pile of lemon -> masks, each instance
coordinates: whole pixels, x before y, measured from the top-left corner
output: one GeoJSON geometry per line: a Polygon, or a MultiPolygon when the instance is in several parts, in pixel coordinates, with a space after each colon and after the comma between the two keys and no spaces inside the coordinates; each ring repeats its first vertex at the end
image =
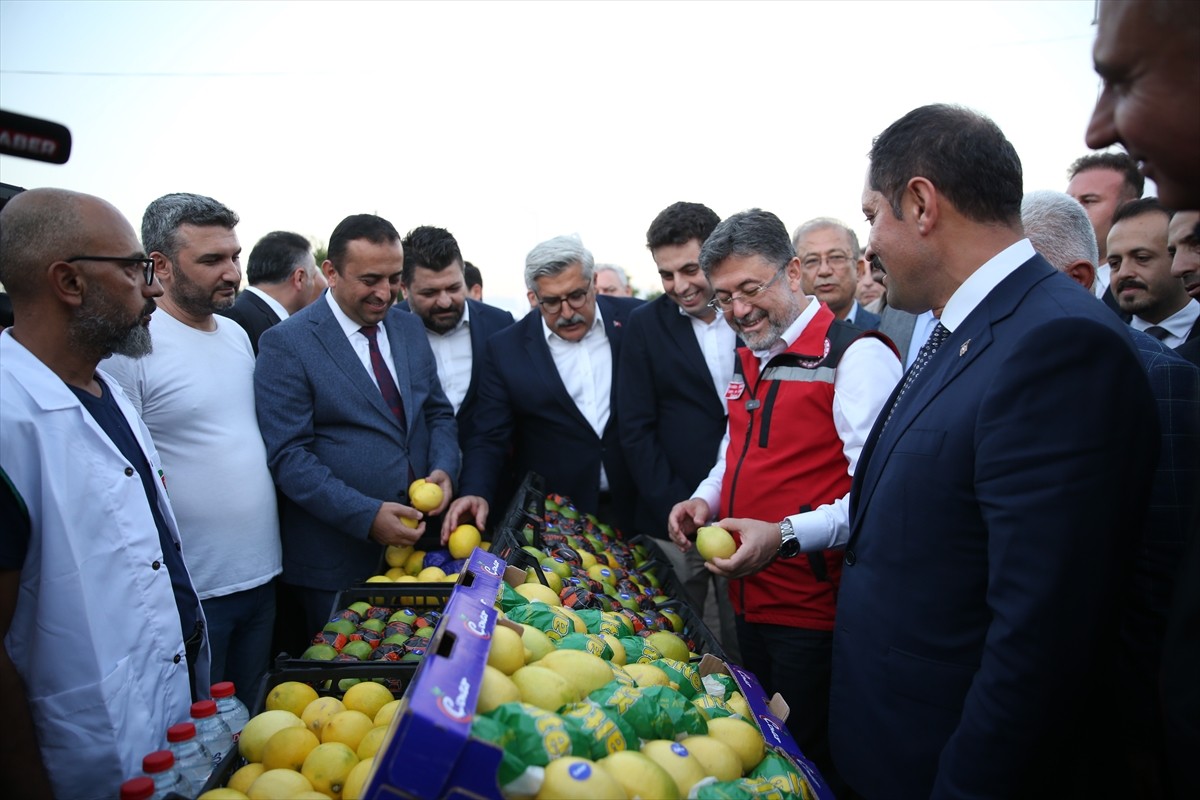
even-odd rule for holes
{"type": "Polygon", "coordinates": [[[225,787],[202,794],[198,800],[360,800],[372,769],[375,754],[385,748],[392,721],[401,704],[385,686],[371,682],[358,683],[348,689],[343,698],[320,697],[310,685],[290,681],[276,685],[267,696],[266,710],[247,721],[238,741],[239,754],[248,763],[233,774],[225,787]]]}

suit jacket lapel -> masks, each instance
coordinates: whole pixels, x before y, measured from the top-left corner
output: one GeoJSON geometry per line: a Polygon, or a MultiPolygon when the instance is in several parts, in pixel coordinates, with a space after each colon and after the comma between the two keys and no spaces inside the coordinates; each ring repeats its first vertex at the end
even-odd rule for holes
{"type": "MultiPolygon", "coordinates": [[[[392,311],[388,311],[383,323],[387,331],[389,348],[390,348],[397,379],[397,385],[401,398],[406,420],[413,420],[416,412],[416,408],[414,403],[411,370],[409,364],[407,342],[404,332],[396,321],[392,311]]],[[[388,415],[395,421],[395,416],[388,407],[388,415]]],[[[398,311],[394,313],[405,313],[398,311]]],[[[382,394],[380,398],[382,404],[382,394]]]]}
{"type": "MultiPolygon", "coordinates": [[[[337,320],[328,306],[318,307],[311,319],[314,335],[328,354],[333,365],[342,372],[348,382],[361,394],[368,404],[374,408],[399,430],[399,422],[385,402],[379,389],[367,372],[337,320]]],[[[389,328],[389,344],[393,337],[389,328]]],[[[400,372],[399,364],[396,371],[400,372]]]]}
{"type": "Polygon", "coordinates": [[[263,299],[253,292],[244,292],[248,302],[258,309],[267,321],[271,324],[276,324],[281,321],[277,313],[263,299]]]}
{"type": "Polygon", "coordinates": [[[547,396],[552,398],[557,402],[587,430],[592,428],[568,393],[555,364],[544,335],[541,313],[531,313],[527,318],[527,328],[525,332],[525,350],[536,373],[548,391],[547,396]]]}
{"type": "Polygon", "coordinates": [[[476,301],[468,299],[466,303],[471,310],[471,315],[468,327],[471,344],[471,352],[472,360],[470,381],[461,407],[471,402],[476,391],[486,351],[486,340],[488,332],[483,322],[483,315],[477,311],[476,301]]]}

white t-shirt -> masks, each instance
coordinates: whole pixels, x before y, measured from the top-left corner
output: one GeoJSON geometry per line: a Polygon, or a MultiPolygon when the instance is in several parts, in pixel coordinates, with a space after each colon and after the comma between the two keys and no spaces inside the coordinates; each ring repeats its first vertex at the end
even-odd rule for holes
{"type": "Polygon", "coordinates": [[[236,322],[216,315],[217,330],[209,333],[187,326],[160,309],[151,316],[152,354],[139,360],[115,355],[99,365],[116,378],[150,430],[160,454],[166,487],[175,511],[188,568],[201,600],[242,591],[262,585],[281,572],[281,550],[275,490],[256,416],[253,380],[255,359],[246,333],[236,322]]]}

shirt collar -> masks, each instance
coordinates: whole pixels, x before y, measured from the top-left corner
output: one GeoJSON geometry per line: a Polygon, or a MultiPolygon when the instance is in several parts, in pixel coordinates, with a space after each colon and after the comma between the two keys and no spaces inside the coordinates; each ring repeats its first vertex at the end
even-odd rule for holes
{"type": "MultiPolygon", "coordinates": [[[[363,326],[348,317],[338,304],[331,292],[325,291],[325,297],[331,309],[335,319],[347,337],[351,337],[354,334],[358,333],[363,326]]],[[[383,327],[382,319],[378,327],[383,327]]]]}
{"type": "Polygon", "coordinates": [[[245,291],[249,291],[263,300],[274,311],[281,321],[288,318],[290,315],[286,308],[274,298],[262,290],[254,286],[248,286],[245,291]]]}
{"type": "Polygon", "coordinates": [[[1130,324],[1133,328],[1144,332],[1151,327],[1161,327],[1177,338],[1185,340],[1200,316],[1200,303],[1191,298],[1180,310],[1158,323],[1151,323],[1133,314],[1130,324]]]}
{"type": "Polygon", "coordinates": [[[805,308],[800,314],[785,330],[782,336],[768,350],[752,350],[753,354],[761,361],[768,360],[791,347],[799,337],[809,323],[815,316],[821,304],[815,297],[805,295],[808,302],[805,308]]]}
{"type": "MultiPolygon", "coordinates": [[[[568,344],[576,344],[579,342],[569,342],[556,334],[549,326],[546,321],[545,316],[541,314],[539,309],[538,311],[542,326],[544,335],[548,343],[553,343],[556,339],[560,342],[568,344]]],[[[580,342],[592,335],[599,329],[603,333],[604,326],[599,302],[597,302],[593,324],[580,342]]]]}
{"type": "Polygon", "coordinates": [[[965,280],[951,296],[938,319],[952,333],[986,297],[992,290],[1010,274],[1036,254],[1032,245],[1026,237],[1011,245],[998,253],[981,266],[965,280]]]}

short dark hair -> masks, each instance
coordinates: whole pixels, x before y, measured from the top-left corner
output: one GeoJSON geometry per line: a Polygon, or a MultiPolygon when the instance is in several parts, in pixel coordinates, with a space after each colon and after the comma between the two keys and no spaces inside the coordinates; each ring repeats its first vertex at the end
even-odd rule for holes
{"type": "Polygon", "coordinates": [[[462,259],[459,247],[454,237],[446,229],[430,226],[420,226],[408,232],[402,241],[405,256],[402,277],[403,284],[410,285],[415,269],[419,267],[436,272],[441,272],[456,262],[461,263],[462,259]]]}
{"type": "Polygon", "coordinates": [[[783,270],[796,255],[794,246],[784,223],[772,213],[756,208],[738,213],[719,223],[703,244],[700,255],[700,265],[706,275],[710,275],[713,268],[732,256],[750,257],[759,256],[776,265],[778,270],[783,270]]]}
{"type": "Polygon", "coordinates": [[[263,236],[255,245],[248,258],[247,267],[247,277],[249,285],[256,285],[261,283],[274,284],[287,280],[304,259],[312,253],[311,244],[306,238],[296,233],[285,231],[274,231],[263,236]]]}
{"type": "Polygon", "coordinates": [[[160,252],[173,262],[177,259],[179,245],[176,239],[177,230],[185,223],[200,227],[217,226],[230,230],[234,229],[240,221],[238,215],[226,206],[210,197],[189,193],[173,193],[161,197],[151,202],[144,212],[141,224],[142,244],[147,253],[160,252]]]}
{"type": "Polygon", "coordinates": [[[1022,165],[1015,149],[995,123],[984,115],[959,106],[936,104],[914,109],[893,123],[874,139],[870,154],[869,181],[871,188],[887,197],[896,218],[903,218],[901,199],[909,181],[914,177],[925,177],[964,215],[975,222],[1019,225],[1023,192],[1022,165]]]}
{"type": "Polygon", "coordinates": [[[720,216],[703,204],[680,201],[669,206],[658,214],[647,231],[647,247],[652,251],[665,245],[682,245],[696,238],[702,245],[720,222],[720,216]]]}
{"type": "Polygon", "coordinates": [[[1161,213],[1169,219],[1171,215],[1170,211],[1163,206],[1156,197],[1146,197],[1128,201],[1118,206],[1114,212],[1112,220],[1113,226],[1118,222],[1151,213],[1161,213]]]}
{"type": "Polygon", "coordinates": [[[464,276],[466,285],[468,289],[478,286],[482,288],[483,284],[482,276],[479,268],[474,265],[470,262],[464,262],[464,276]]]}
{"type": "Polygon", "coordinates": [[[1075,160],[1068,169],[1068,180],[1074,179],[1080,173],[1097,169],[1105,169],[1117,172],[1122,175],[1125,194],[1129,199],[1136,199],[1141,197],[1144,191],[1145,179],[1138,162],[1125,152],[1113,151],[1088,154],[1075,160]]]}
{"type": "Polygon", "coordinates": [[[355,240],[364,239],[374,244],[385,244],[400,241],[400,236],[395,227],[387,220],[374,214],[357,214],[346,217],[338,224],[331,235],[328,247],[327,258],[333,265],[336,272],[340,275],[343,271],[343,264],[349,243],[355,240]]]}

